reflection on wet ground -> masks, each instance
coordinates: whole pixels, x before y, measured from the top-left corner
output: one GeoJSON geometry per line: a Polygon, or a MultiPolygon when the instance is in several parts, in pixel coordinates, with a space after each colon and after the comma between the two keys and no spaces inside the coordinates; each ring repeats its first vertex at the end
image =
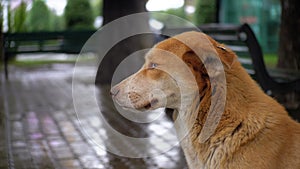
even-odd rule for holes
{"type": "Polygon", "coordinates": [[[10,80],[6,81],[2,80],[0,84],[2,89],[0,110],[3,116],[7,115],[6,120],[0,120],[1,129],[0,134],[2,138],[0,142],[0,168],[7,168],[10,164],[10,168],[23,169],[39,168],[43,169],[50,168],[77,169],[86,168],[121,169],[134,168],[141,169],[145,168],[154,169],[158,168],[175,169],[179,169],[186,168],[186,164],[173,129],[173,124],[166,116],[161,109],[149,115],[150,121],[146,123],[135,122],[118,113],[115,108],[108,94],[109,86],[104,86],[96,87],[90,82],[84,80],[84,76],[89,72],[89,67],[82,67],[82,78],[78,81],[79,89],[75,92],[81,96],[76,103],[80,105],[77,114],[75,113],[72,96],[72,76],[73,64],[55,64],[45,66],[30,68],[10,67],[10,80]],[[97,98],[98,107],[89,103],[89,98],[97,98]],[[96,91],[96,96],[86,95],[87,91],[96,91]],[[150,157],[144,157],[148,155],[153,155],[150,157]]]}

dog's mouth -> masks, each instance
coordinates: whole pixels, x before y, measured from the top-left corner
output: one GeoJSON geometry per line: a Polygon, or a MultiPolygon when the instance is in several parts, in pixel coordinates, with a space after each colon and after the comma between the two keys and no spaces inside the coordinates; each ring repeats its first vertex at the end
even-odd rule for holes
{"type": "Polygon", "coordinates": [[[159,100],[157,97],[147,98],[143,97],[139,94],[135,92],[131,92],[126,96],[128,96],[127,98],[121,97],[113,97],[114,102],[115,102],[121,107],[124,109],[131,110],[135,111],[133,110],[141,111],[154,110],[158,108],[160,108],[159,100]]]}
{"type": "Polygon", "coordinates": [[[139,104],[136,104],[136,103],[132,106],[136,109],[142,111],[154,109],[156,109],[156,106],[158,103],[159,102],[158,99],[154,99],[156,98],[152,99],[151,101],[146,101],[139,104]]]}

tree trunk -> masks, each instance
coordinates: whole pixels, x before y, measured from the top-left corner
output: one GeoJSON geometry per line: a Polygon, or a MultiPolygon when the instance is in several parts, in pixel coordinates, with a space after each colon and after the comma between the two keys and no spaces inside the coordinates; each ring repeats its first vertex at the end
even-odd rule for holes
{"type": "Polygon", "coordinates": [[[4,43],[3,30],[3,19],[4,21],[3,16],[4,18],[3,12],[3,8],[4,8],[1,3],[0,1],[0,60],[1,58],[0,64],[4,59],[4,46],[3,41],[4,43]]]}
{"type": "MultiPolygon", "coordinates": [[[[283,69],[288,69],[296,71],[300,71],[300,37],[299,39],[300,31],[300,0],[281,0],[281,7],[282,11],[281,18],[280,37],[279,50],[279,58],[278,62],[277,67],[283,69]]],[[[296,109],[300,108],[300,93],[293,93],[281,94],[276,96],[277,99],[289,109],[296,109]]]]}
{"type": "MultiPolygon", "coordinates": [[[[111,49],[106,55],[102,61],[98,69],[96,80],[96,84],[110,84],[112,79],[113,74],[118,65],[123,61],[126,57],[134,52],[142,49],[151,47],[153,44],[153,37],[150,35],[138,35],[125,39],[114,39],[119,33],[125,29],[131,29],[132,26],[144,28],[150,30],[148,23],[148,18],[136,20],[136,24],[132,25],[129,25],[133,23],[128,23],[124,22],[120,27],[115,27],[110,30],[111,38],[106,40],[116,40],[120,42],[115,45],[111,49]]],[[[104,22],[105,25],[121,17],[132,14],[142,12],[146,12],[145,5],[147,1],[145,0],[104,0],[103,8],[103,12],[104,22]]],[[[136,58],[131,64],[128,69],[135,67],[142,64],[143,60],[140,58],[136,58]]],[[[124,74],[129,74],[128,72],[124,72],[124,74]]]]}
{"type": "Polygon", "coordinates": [[[103,20],[104,25],[114,20],[124,16],[136,13],[142,12],[146,12],[145,5],[147,1],[145,0],[104,0],[103,3],[103,12],[104,22],[103,20]]]}
{"type": "Polygon", "coordinates": [[[279,56],[278,67],[280,68],[296,70],[300,70],[300,37],[299,39],[300,31],[300,1],[298,0],[281,0],[282,11],[281,20],[280,37],[279,52],[279,56]]]}

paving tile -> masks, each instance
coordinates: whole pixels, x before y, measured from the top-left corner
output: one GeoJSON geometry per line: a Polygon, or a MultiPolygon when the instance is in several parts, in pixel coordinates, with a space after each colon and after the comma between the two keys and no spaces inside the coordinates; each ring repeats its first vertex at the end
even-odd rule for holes
{"type": "Polygon", "coordinates": [[[44,150],[40,149],[32,149],[30,152],[31,156],[33,156],[33,158],[39,158],[45,156],[47,156],[47,154],[44,150]]]}
{"type": "Polygon", "coordinates": [[[12,131],[11,135],[13,135],[11,136],[17,140],[20,140],[25,138],[25,136],[24,132],[19,130],[19,132],[17,129],[16,131],[12,131]]]}
{"type": "Polygon", "coordinates": [[[39,121],[38,117],[37,117],[35,112],[28,112],[26,117],[27,131],[29,133],[39,133],[40,130],[39,121]]]}
{"type": "Polygon", "coordinates": [[[49,115],[45,115],[45,117],[44,115],[40,121],[40,124],[42,128],[42,132],[46,134],[47,135],[52,135],[59,134],[60,131],[53,118],[49,115]]]}
{"type": "Polygon", "coordinates": [[[75,142],[70,144],[72,149],[76,155],[81,155],[90,153],[94,153],[91,147],[89,147],[89,145],[87,143],[83,142],[79,141],[81,142],[75,142]]]}
{"type": "Polygon", "coordinates": [[[62,147],[64,148],[54,148],[52,149],[57,159],[67,159],[74,158],[74,154],[71,152],[70,148],[66,147],[62,147]]]}
{"type": "Polygon", "coordinates": [[[12,121],[11,122],[11,126],[12,130],[22,132],[23,130],[23,125],[21,121],[19,119],[18,121],[14,120],[12,121]]]}
{"type": "Polygon", "coordinates": [[[44,138],[44,135],[40,132],[33,132],[35,133],[31,133],[28,135],[29,139],[34,140],[38,140],[44,138]]]}
{"type": "Polygon", "coordinates": [[[12,147],[17,148],[26,148],[27,145],[25,141],[21,140],[16,140],[12,142],[12,147]]]}
{"type": "Polygon", "coordinates": [[[83,155],[79,157],[80,160],[83,165],[83,168],[95,168],[104,169],[105,167],[98,158],[93,155],[83,155]]]}
{"type": "Polygon", "coordinates": [[[49,140],[64,140],[64,136],[63,136],[59,134],[60,135],[54,134],[56,135],[51,134],[50,135],[46,135],[46,139],[49,140]]]}
{"type": "Polygon", "coordinates": [[[76,131],[76,130],[73,124],[71,123],[73,122],[67,121],[59,121],[60,129],[61,129],[63,133],[75,133],[76,131]]]}
{"type": "Polygon", "coordinates": [[[83,141],[82,137],[79,133],[75,132],[77,133],[64,133],[64,136],[66,140],[70,143],[79,142],[83,141]]]}
{"type": "Polygon", "coordinates": [[[13,155],[17,158],[23,160],[30,160],[31,158],[31,157],[30,153],[28,149],[20,148],[13,148],[12,152],[12,156],[13,155]]]}
{"type": "Polygon", "coordinates": [[[58,121],[66,121],[68,118],[66,114],[62,111],[55,111],[57,112],[53,112],[52,114],[55,120],[58,121]]]}
{"type": "Polygon", "coordinates": [[[27,142],[28,146],[27,148],[33,150],[41,150],[45,149],[44,141],[42,140],[30,140],[27,142]]]}
{"type": "Polygon", "coordinates": [[[59,160],[60,167],[61,166],[63,167],[61,168],[68,169],[82,169],[82,168],[78,160],[76,159],[62,159],[64,160],[59,160]]]}
{"type": "Polygon", "coordinates": [[[12,164],[14,165],[11,165],[15,167],[13,168],[20,169],[31,169],[35,168],[33,164],[31,159],[20,159],[16,157],[16,159],[15,157],[12,164]]]}
{"type": "Polygon", "coordinates": [[[39,157],[35,157],[34,160],[36,166],[39,166],[39,168],[48,169],[53,169],[58,167],[54,164],[53,163],[47,156],[41,156],[39,157]]]}
{"type": "Polygon", "coordinates": [[[67,147],[68,146],[66,141],[60,138],[61,139],[54,138],[56,139],[48,139],[48,140],[50,147],[54,149],[57,148],[67,147]]]}

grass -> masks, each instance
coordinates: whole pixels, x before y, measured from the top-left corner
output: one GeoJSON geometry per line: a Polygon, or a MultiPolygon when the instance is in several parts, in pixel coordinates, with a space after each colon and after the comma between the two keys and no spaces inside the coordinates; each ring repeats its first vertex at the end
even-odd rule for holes
{"type": "Polygon", "coordinates": [[[271,54],[264,54],[264,61],[267,67],[271,68],[275,68],[277,64],[278,60],[278,58],[277,54],[273,54],[275,53],[271,54]]]}
{"type": "MultiPolygon", "coordinates": [[[[74,64],[77,62],[75,61],[86,62],[93,62],[95,57],[94,56],[94,55],[85,54],[80,57],[74,56],[73,58],[72,56],[64,58],[55,58],[57,57],[51,58],[52,57],[47,58],[47,56],[39,58],[39,57],[35,59],[33,56],[33,58],[25,59],[12,58],[9,62],[10,65],[12,65],[20,67],[36,67],[44,65],[59,64],[74,64]]],[[[1,63],[0,68],[2,65],[1,63]]],[[[27,56],[23,57],[24,58],[27,56]]]]}
{"type": "Polygon", "coordinates": [[[69,60],[23,60],[19,61],[21,60],[16,60],[10,61],[10,63],[9,64],[22,67],[34,67],[48,64],[52,64],[67,63],[74,64],[76,60],[74,59],[75,60],[71,59],[67,59],[69,60]]]}

